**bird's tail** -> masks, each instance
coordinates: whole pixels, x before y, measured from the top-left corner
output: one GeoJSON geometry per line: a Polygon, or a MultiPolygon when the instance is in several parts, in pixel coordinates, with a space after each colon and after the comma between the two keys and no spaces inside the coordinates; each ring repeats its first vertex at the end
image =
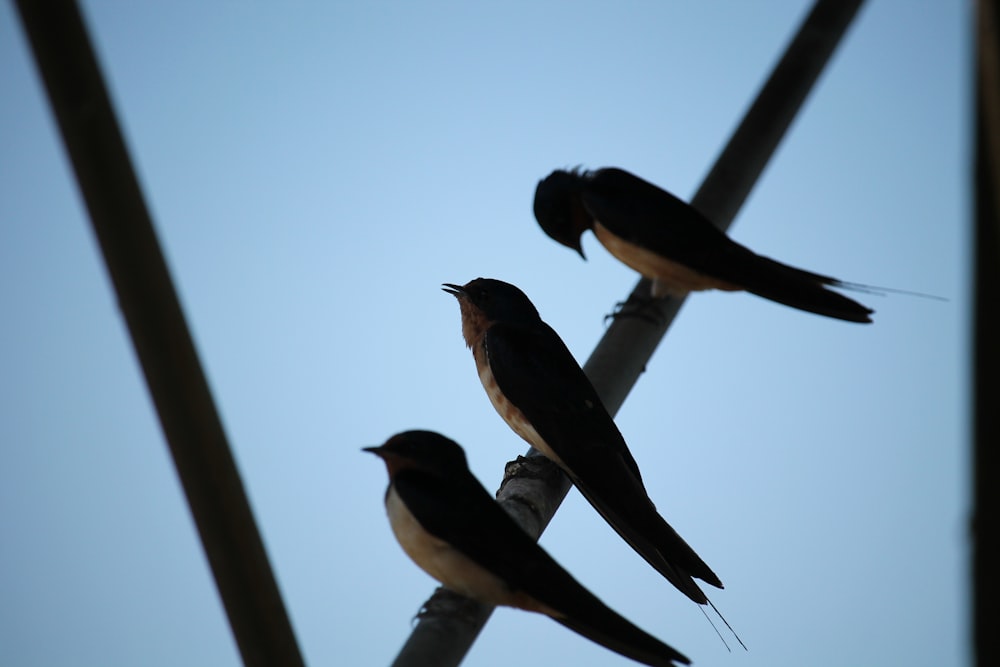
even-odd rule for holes
{"type": "Polygon", "coordinates": [[[734,244],[734,251],[727,262],[727,271],[732,273],[724,277],[741,286],[747,291],[767,299],[802,310],[851,322],[870,323],[873,310],[831,289],[833,287],[850,289],[854,286],[831,277],[795,268],[756,254],[746,248],[734,244]]]}
{"type": "Polygon", "coordinates": [[[557,622],[602,646],[641,663],[655,667],[674,667],[678,664],[690,664],[690,660],[678,651],[642,630],[594,598],[591,604],[578,606],[568,616],[552,616],[557,622]]]}
{"type": "MultiPolygon", "coordinates": [[[[687,543],[657,512],[648,497],[618,494],[608,491],[603,494],[571,473],[570,477],[580,492],[619,535],[656,570],[693,601],[699,604],[708,604],[708,598],[693,579],[697,578],[717,588],[723,588],[721,580],[687,543]],[[609,502],[607,498],[614,498],[616,503],[609,502]]],[[[615,476],[624,474],[623,470],[611,465],[604,467],[606,473],[601,482],[615,481],[615,476]]],[[[620,488],[627,488],[625,479],[616,486],[620,488]]]]}

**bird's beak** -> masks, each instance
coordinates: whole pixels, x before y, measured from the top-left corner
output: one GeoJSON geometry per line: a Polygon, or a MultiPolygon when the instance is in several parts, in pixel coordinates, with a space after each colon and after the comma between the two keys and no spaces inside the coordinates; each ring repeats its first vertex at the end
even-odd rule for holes
{"type": "Polygon", "coordinates": [[[465,296],[466,292],[464,287],[454,284],[444,283],[442,289],[446,292],[458,298],[465,296]]]}
{"type": "Polygon", "coordinates": [[[577,245],[574,248],[585,262],[587,259],[582,248],[582,243],[578,241],[577,245]]]}
{"type": "Polygon", "coordinates": [[[369,452],[377,456],[382,459],[386,467],[391,481],[399,470],[410,467],[414,467],[414,463],[411,458],[404,454],[399,453],[387,448],[388,442],[384,445],[380,446],[363,447],[362,451],[369,452]]]}

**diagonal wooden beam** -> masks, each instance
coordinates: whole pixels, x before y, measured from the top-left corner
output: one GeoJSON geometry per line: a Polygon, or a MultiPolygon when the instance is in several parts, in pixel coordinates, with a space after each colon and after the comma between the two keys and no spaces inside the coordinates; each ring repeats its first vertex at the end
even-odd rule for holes
{"type": "Polygon", "coordinates": [[[72,0],[17,0],[17,7],[88,212],[193,516],[241,655],[246,666],[304,665],[296,640],[162,253],[78,7],[72,0]]]}

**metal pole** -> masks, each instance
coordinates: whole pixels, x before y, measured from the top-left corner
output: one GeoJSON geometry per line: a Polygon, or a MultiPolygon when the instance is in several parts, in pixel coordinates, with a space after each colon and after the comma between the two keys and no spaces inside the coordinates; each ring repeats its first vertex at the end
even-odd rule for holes
{"type": "Polygon", "coordinates": [[[245,665],[304,665],[270,565],[174,289],[78,7],[72,0],[17,0],[17,7],[100,245],[177,470],[245,665]]]}
{"type": "MultiPolygon", "coordinates": [[[[862,0],[818,0],[691,202],[722,229],[728,228],[841,39],[862,4],[862,0]]],[[[610,412],[616,414],[682,305],[684,299],[670,298],[654,301],[659,321],[655,323],[638,318],[616,318],[583,367],[610,412]]],[[[394,662],[393,667],[457,667],[493,610],[439,588],[424,606],[424,612],[394,662]]],[[[498,495],[501,504],[520,521],[517,508],[534,507],[540,511],[521,527],[537,538],[568,491],[570,485],[559,472],[563,483],[536,483],[524,486],[511,484],[508,476],[498,495]]],[[[629,299],[649,296],[650,282],[644,279],[638,282],[629,299]]],[[[544,458],[537,466],[558,470],[544,458]]]]}

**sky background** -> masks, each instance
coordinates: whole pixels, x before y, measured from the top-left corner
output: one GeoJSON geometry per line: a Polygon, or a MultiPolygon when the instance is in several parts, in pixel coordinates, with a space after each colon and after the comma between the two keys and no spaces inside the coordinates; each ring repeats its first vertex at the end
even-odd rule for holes
{"type": "MultiPolygon", "coordinates": [[[[554,168],[620,166],[690,199],[811,4],[802,0],[743,2],[187,2],[82,4],[134,160],[306,660],[310,665],[387,665],[434,585],[396,546],[384,514],[385,467],[360,449],[411,427],[438,430],[465,446],[474,475],[494,490],[506,462],[527,449],[490,407],[462,341],[457,303],[438,286],[486,275],[520,285],[582,363],[604,332],[603,316],[631,290],[636,276],[586,235],[587,262],[545,237],[530,214],[534,184],[554,168]]],[[[690,298],[616,418],[659,509],[727,584],[710,595],[751,650],[728,653],[700,612],[629,549],[574,490],[540,541],[556,559],[615,610],[704,665],[967,665],[968,374],[970,7],[961,1],[871,0],[862,11],[730,230],[734,238],[765,255],[840,279],[942,295],[947,303],[901,295],[859,297],[876,310],[874,325],[860,326],[806,314],[745,294],[706,293],[690,298]]],[[[237,665],[239,659],[112,291],[11,3],[0,3],[0,577],[0,665],[237,665]]],[[[505,609],[497,611],[465,661],[471,667],[520,664],[627,665],[632,663],[535,614],[505,609]]]]}

